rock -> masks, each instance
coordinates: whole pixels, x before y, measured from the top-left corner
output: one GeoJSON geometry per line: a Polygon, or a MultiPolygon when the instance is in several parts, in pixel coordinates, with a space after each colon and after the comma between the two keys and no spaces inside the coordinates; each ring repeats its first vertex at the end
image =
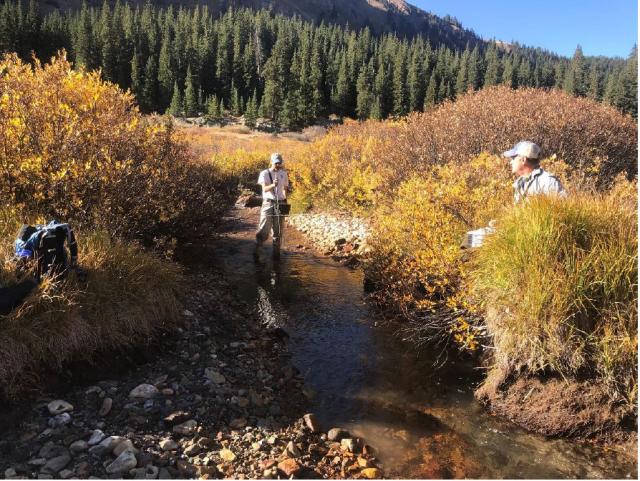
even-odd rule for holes
{"type": "Polygon", "coordinates": [[[173,389],[169,388],[165,388],[161,390],[162,395],[167,397],[168,396],[173,396],[175,393],[173,389]]]}
{"type": "Polygon", "coordinates": [[[35,467],[41,467],[45,465],[48,459],[44,458],[35,458],[30,460],[26,463],[30,466],[35,467]]]}
{"type": "Polygon", "coordinates": [[[74,442],[69,446],[69,450],[74,454],[78,454],[88,450],[89,446],[87,442],[83,440],[78,440],[74,442]]]}
{"type": "Polygon", "coordinates": [[[241,408],[245,408],[249,406],[250,402],[249,398],[241,397],[239,398],[238,399],[238,406],[241,408]]]}
{"type": "Polygon", "coordinates": [[[343,438],[340,443],[341,449],[345,451],[353,453],[356,449],[356,444],[354,440],[350,438],[343,438]]]}
{"type": "Polygon", "coordinates": [[[188,412],[182,411],[177,411],[170,414],[163,419],[166,424],[173,425],[178,424],[188,420],[190,416],[188,412]]]}
{"type": "Polygon", "coordinates": [[[164,480],[169,479],[173,479],[173,478],[170,472],[165,468],[161,468],[159,472],[158,479],[164,480]]]}
{"type": "Polygon", "coordinates": [[[42,469],[42,471],[48,473],[52,474],[56,474],[67,466],[67,465],[71,460],[71,456],[66,454],[52,458],[46,463],[42,469]]]}
{"type": "Polygon", "coordinates": [[[47,406],[50,414],[55,416],[64,413],[70,412],[74,410],[74,406],[67,402],[63,400],[55,400],[50,402],[47,406]]]}
{"type": "Polygon", "coordinates": [[[84,479],[88,478],[91,471],[91,465],[87,462],[83,462],[79,464],[78,464],[76,468],[76,474],[79,479],[84,479]]]}
{"type": "Polygon", "coordinates": [[[99,444],[94,446],[89,449],[89,453],[99,456],[103,456],[107,454],[111,454],[118,444],[119,444],[125,440],[125,438],[118,436],[109,436],[102,440],[99,444]]]}
{"type": "Polygon", "coordinates": [[[201,452],[201,447],[196,444],[191,444],[185,448],[184,452],[188,457],[192,457],[195,456],[201,452]]]}
{"type": "Polygon", "coordinates": [[[75,473],[71,470],[67,469],[63,469],[65,470],[60,471],[58,475],[61,479],[69,479],[75,476],[75,473]]]}
{"type": "Polygon", "coordinates": [[[49,419],[48,424],[51,428],[55,428],[60,427],[66,425],[70,423],[72,418],[71,417],[69,413],[65,412],[66,413],[59,414],[49,419]]]}
{"type": "Polygon", "coordinates": [[[150,399],[155,397],[159,395],[159,390],[154,386],[150,384],[141,384],[135,388],[129,393],[129,397],[134,398],[150,399]]]}
{"type": "Polygon", "coordinates": [[[321,432],[321,428],[316,416],[312,413],[308,413],[303,416],[303,420],[304,420],[306,426],[314,433],[321,432]]]}
{"type": "Polygon", "coordinates": [[[88,444],[89,446],[93,446],[98,444],[105,438],[105,434],[99,429],[95,429],[91,435],[90,439],[88,440],[88,444]]]}
{"type": "Polygon", "coordinates": [[[196,473],[199,479],[215,479],[218,474],[218,469],[214,466],[197,466],[196,473]]]}
{"type": "Polygon", "coordinates": [[[223,375],[218,371],[214,369],[210,368],[206,368],[205,371],[205,377],[215,384],[223,384],[227,381],[226,380],[225,376],[223,375]]]}
{"type": "Polygon", "coordinates": [[[213,439],[206,437],[202,437],[197,440],[198,447],[199,446],[204,449],[212,449],[215,443],[213,439]]]}
{"type": "Polygon", "coordinates": [[[143,468],[137,468],[133,471],[134,475],[133,474],[134,479],[158,479],[159,473],[160,471],[158,467],[152,465],[148,465],[143,468]]]}
{"type": "Polygon", "coordinates": [[[107,416],[111,410],[113,405],[113,399],[109,397],[105,397],[103,401],[98,413],[101,417],[107,416]]]}
{"type": "Polygon", "coordinates": [[[339,428],[331,428],[327,434],[327,439],[330,441],[339,441],[344,438],[348,438],[349,436],[349,432],[343,429],[339,428]]]}
{"type": "Polygon", "coordinates": [[[186,436],[191,435],[195,433],[197,428],[197,422],[192,419],[188,421],[173,427],[173,432],[186,436]]]}
{"type": "Polygon", "coordinates": [[[230,450],[225,448],[221,450],[220,449],[219,454],[222,459],[227,462],[231,462],[235,460],[237,456],[230,450]]]}
{"type": "Polygon", "coordinates": [[[299,463],[294,459],[290,458],[280,462],[277,466],[279,471],[280,471],[288,478],[296,475],[301,471],[301,467],[299,463]]]}
{"type": "Polygon", "coordinates": [[[194,465],[186,461],[182,460],[178,460],[177,464],[178,472],[181,478],[191,478],[195,476],[196,470],[194,465]]]}
{"type": "Polygon", "coordinates": [[[44,458],[49,459],[60,456],[67,453],[67,449],[63,446],[54,444],[52,441],[49,441],[39,450],[38,455],[40,458],[44,458]]]}
{"type": "Polygon", "coordinates": [[[7,468],[4,473],[4,477],[7,479],[12,479],[17,477],[17,473],[15,469],[13,468],[7,468]]]}
{"type": "Polygon", "coordinates": [[[296,445],[293,441],[290,441],[287,446],[284,453],[291,457],[296,458],[301,456],[302,454],[298,447],[296,445]]]}
{"type": "Polygon", "coordinates": [[[366,468],[361,471],[361,475],[365,478],[370,479],[381,479],[382,477],[382,473],[379,469],[375,468],[366,468]]]}
{"type": "Polygon", "coordinates": [[[232,420],[229,424],[229,426],[233,429],[240,429],[246,426],[248,421],[244,418],[237,418],[232,420]]]}
{"type": "Polygon", "coordinates": [[[129,471],[137,466],[137,460],[133,451],[125,450],[110,464],[106,468],[106,472],[109,474],[119,474],[128,473],[129,471]]]}
{"type": "Polygon", "coordinates": [[[113,450],[113,455],[117,457],[125,451],[130,451],[136,454],[139,452],[134,446],[131,440],[127,439],[126,439],[121,442],[117,444],[113,450]]]}
{"type": "Polygon", "coordinates": [[[159,444],[160,448],[164,451],[170,451],[178,449],[179,446],[177,442],[171,439],[163,439],[159,444]]]}

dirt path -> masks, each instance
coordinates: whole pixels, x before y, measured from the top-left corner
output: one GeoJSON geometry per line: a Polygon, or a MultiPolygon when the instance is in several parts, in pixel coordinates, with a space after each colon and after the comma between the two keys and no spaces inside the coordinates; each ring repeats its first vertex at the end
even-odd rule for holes
{"type": "MultiPolygon", "coordinates": [[[[199,478],[354,477],[380,477],[372,449],[343,431],[318,427],[314,415],[304,417],[307,405],[301,377],[291,365],[284,332],[261,325],[253,308],[239,300],[221,274],[210,268],[197,247],[187,246],[184,252],[191,289],[184,303],[184,326],[178,332],[170,333],[144,347],[145,356],[105,353],[92,367],[82,363],[82,372],[95,373],[91,382],[79,383],[46,394],[36,401],[14,406],[5,406],[0,417],[0,474],[7,478],[132,478],[144,479],[199,478]],[[119,376],[109,372],[109,365],[126,365],[119,376]]],[[[235,248],[249,249],[253,212],[235,211],[237,215],[227,220],[225,232],[215,242],[224,249],[235,248]]]]}

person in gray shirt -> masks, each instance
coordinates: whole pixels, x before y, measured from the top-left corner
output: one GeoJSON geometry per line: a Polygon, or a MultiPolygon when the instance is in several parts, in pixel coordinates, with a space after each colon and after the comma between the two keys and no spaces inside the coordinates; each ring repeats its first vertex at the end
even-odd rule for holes
{"type": "Polygon", "coordinates": [[[530,196],[541,195],[557,195],[564,198],[567,194],[558,178],[542,169],[539,160],[541,150],[538,145],[530,141],[523,141],[518,143],[510,150],[503,153],[503,156],[509,158],[512,172],[519,177],[514,183],[514,198],[516,205],[530,196]]]}

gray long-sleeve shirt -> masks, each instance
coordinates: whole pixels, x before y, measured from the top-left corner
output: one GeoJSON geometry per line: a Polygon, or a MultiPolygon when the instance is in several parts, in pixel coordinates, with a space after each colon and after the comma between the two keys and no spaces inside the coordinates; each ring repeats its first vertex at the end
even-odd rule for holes
{"type": "Polygon", "coordinates": [[[540,195],[548,195],[550,194],[565,197],[567,194],[558,178],[538,167],[528,176],[519,177],[514,183],[514,198],[516,205],[529,196],[540,195]]]}

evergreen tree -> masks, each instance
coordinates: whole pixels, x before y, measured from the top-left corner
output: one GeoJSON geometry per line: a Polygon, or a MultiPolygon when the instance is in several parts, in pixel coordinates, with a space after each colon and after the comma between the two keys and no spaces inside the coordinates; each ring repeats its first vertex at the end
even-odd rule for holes
{"type": "Polygon", "coordinates": [[[185,82],[184,107],[186,117],[194,117],[198,115],[198,105],[194,79],[191,70],[191,66],[188,66],[185,82]]]}
{"type": "Polygon", "coordinates": [[[144,78],[140,59],[137,50],[134,50],[133,57],[131,60],[131,89],[134,94],[138,99],[142,98],[142,92],[144,84],[144,78]]]}
{"type": "Polygon", "coordinates": [[[181,93],[179,88],[177,82],[174,82],[173,93],[170,105],[167,112],[172,115],[176,117],[183,115],[183,102],[181,93]]]}
{"type": "Polygon", "coordinates": [[[568,71],[565,77],[563,86],[564,90],[572,95],[583,96],[586,94],[585,81],[585,61],[581,46],[579,44],[576,49],[568,71]]]}
{"type": "Polygon", "coordinates": [[[425,111],[434,106],[438,103],[438,93],[439,87],[437,79],[435,69],[431,75],[429,81],[425,97],[424,105],[423,109],[425,111]]]}
{"type": "Polygon", "coordinates": [[[594,61],[591,65],[589,76],[589,85],[587,93],[588,97],[594,100],[599,100],[601,97],[600,76],[597,65],[594,61]]]}
{"type": "Polygon", "coordinates": [[[220,110],[220,103],[216,95],[210,96],[207,101],[206,114],[208,119],[214,121],[219,120],[222,116],[220,110]]]}
{"type": "Polygon", "coordinates": [[[486,58],[487,65],[484,80],[484,86],[487,87],[497,85],[501,83],[501,64],[495,44],[491,43],[487,51],[486,58]]]}
{"type": "Polygon", "coordinates": [[[173,86],[176,80],[175,71],[176,68],[173,62],[171,53],[172,51],[170,33],[166,28],[163,38],[159,56],[158,77],[158,83],[160,102],[164,105],[168,102],[173,90],[173,86]]]}
{"type": "Polygon", "coordinates": [[[373,86],[373,66],[370,64],[366,66],[362,65],[357,82],[357,101],[356,112],[359,119],[365,119],[370,116],[374,101],[373,86]]]}
{"type": "Polygon", "coordinates": [[[348,77],[348,71],[347,56],[343,52],[338,74],[335,91],[333,97],[333,103],[335,111],[341,115],[348,116],[350,113],[350,87],[348,77]]]}
{"type": "Polygon", "coordinates": [[[248,101],[245,113],[245,125],[253,129],[256,127],[257,123],[258,114],[257,97],[257,91],[253,90],[255,91],[248,101]]]}
{"type": "Polygon", "coordinates": [[[461,95],[467,92],[468,88],[468,72],[469,58],[470,54],[467,48],[464,52],[460,59],[460,61],[456,83],[455,89],[457,95],[461,95]]]}
{"type": "Polygon", "coordinates": [[[617,105],[622,111],[630,114],[637,119],[638,109],[638,101],[637,97],[638,93],[638,86],[637,82],[638,74],[638,65],[637,48],[635,45],[620,76],[619,97],[617,105]]]}
{"type": "Polygon", "coordinates": [[[407,74],[406,63],[406,56],[404,52],[404,48],[401,48],[395,58],[393,76],[393,113],[397,116],[402,116],[408,114],[408,97],[406,87],[406,78],[407,74]]]}
{"type": "Polygon", "coordinates": [[[141,97],[141,106],[145,111],[150,112],[156,108],[157,102],[157,64],[155,58],[152,56],[148,58],[145,68],[144,81],[141,97]]]}

